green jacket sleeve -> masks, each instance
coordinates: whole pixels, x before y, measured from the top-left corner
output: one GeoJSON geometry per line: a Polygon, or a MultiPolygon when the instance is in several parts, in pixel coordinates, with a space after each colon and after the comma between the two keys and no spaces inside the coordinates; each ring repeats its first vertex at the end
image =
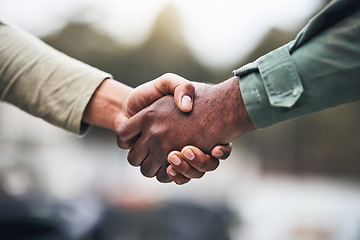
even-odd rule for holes
{"type": "Polygon", "coordinates": [[[298,35],[295,40],[261,57],[254,62],[244,66],[234,72],[240,79],[240,88],[246,108],[253,122],[257,128],[264,128],[273,124],[318,111],[355,101],[360,99],[360,0],[334,0],[308,23],[298,35]]]}
{"type": "Polygon", "coordinates": [[[27,112],[63,129],[78,134],[82,134],[87,130],[89,126],[81,121],[84,110],[92,95],[97,88],[104,79],[112,76],[67,56],[50,47],[35,37],[19,29],[0,22],[0,99],[16,106],[27,112]]]}

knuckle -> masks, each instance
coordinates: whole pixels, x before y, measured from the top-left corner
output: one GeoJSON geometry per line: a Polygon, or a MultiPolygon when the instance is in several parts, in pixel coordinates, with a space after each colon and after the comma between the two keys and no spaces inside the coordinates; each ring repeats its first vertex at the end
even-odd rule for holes
{"type": "Polygon", "coordinates": [[[189,182],[190,180],[191,179],[187,178],[183,177],[185,178],[177,179],[174,181],[177,185],[183,185],[189,182]]]}
{"type": "Polygon", "coordinates": [[[123,138],[122,137],[118,137],[117,139],[117,143],[118,147],[123,148],[121,149],[125,149],[129,148],[130,144],[123,138]]]}
{"type": "Polygon", "coordinates": [[[172,73],[164,73],[161,77],[161,78],[166,79],[170,79],[174,77],[176,75],[172,73]]]}
{"type": "Polygon", "coordinates": [[[189,169],[185,167],[184,167],[176,166],[178,167],[174,167],[179,173],[186,177],[191,178],[190,174],[189,173],[189,169]]]}
{"type": "Polygon", "coordinates": [[[157,110],[153,105],[149,105],[151,106],[148,106],[144,114],[144,120],[147,122],[152,122],[153,119],[158,115],[157,110]]]}
{"type": "Polygon", "coordinates": [[[188,82],[184,84],[184,87],[187,92],[194,92],[195,90],[195,86],[190,82],[188,82]]]}
{"type": "Polygon", "coordinates": [[[169,175],[168,176],[166,169],[168,168],[164,167],[160,167],[160,168],[156,174],[156,177],[159,182],[163,183],[167,183],[172,181],[172,180],[169,175]]]}
{"type": "Polygon", "coordinates": [[[142,165],[140,168],[140,170],[143,176],[150,178],[154,177],[156,175],[156,171],[154,171],[149,168],[145,167],[142,165]]]}
{"type": "Polygon", "coordinates": [[[191,168],[193,167],[186,166],[188,167],[183,167],[182,169],[178,169],[178,171],[186,178],[190,178],[188,179],[195,178],[201,178],[204,174],[205,173],[196,169],[191,168]]]}
{"type": "Polygon", "coordinates": [[[126,122],[120,125],[115,129],[115,133],[117,137],[117,138],[122,139],[124,138],[125,134],[125,130],[127,129],[128,123],[126,122]]]}
{"type": "Polygon", "coordinates": [[[166,174],[160,174],[156,176],[157,180],[162,183],[168,183],[172,181],[170,177],[166,174]]]}
{"type": "Polygon", "coordinates": [[[191,168],[188,166],[185,167],[185,165],[181,170],[182,174],[185,176],[190,178],[194,177],[194,174],[192,170],[191,172],[191,168]]]}
{"type": "Polygon", "coordinates": [[[130,150],[130,151],[127,158],[129,163],[131,164],[129,165],[136,166],[134,167],[140,166],[142,162],[140,158],[139,160],[135,155],[134,151],[130,150]]]}
{"type": "Polygon", "coordinates": [[[193,177],[191,178],[195,178],[198,179],[204,176],[205,172],[199,172],[193,177]]]}
{"type": "Polygon", "coordinates": [[[204,172],[206,168],[207,164],[205,160],[202,158],[198,158],[197,160],[196,158],[196,162],[193,166],[199,171],[204,172]]]}
{"type": "Polygon", "coordinates": [[[210,159],[209,160],[209,161],[203,163],[201,167],[202,168],[202,172],[207,172],[215,170],[219,165],[219,163],[220,163],[218,159],[212,158],[210,159]]]}
{"type": "Polygon", "coordinates": [[[157,127],[152,129],[149,135],[150,142],[151,142],[160,149],[162,150],[166,149],[166,148],[168,144],[166,141],[162,141],[166,135],[166,129],[165,129],[161,127],[157,127]]]}
{"type": "Polygon", "coordinates": [[[206,161],[203,161],[203,160],[199,162],[197,168],[199,171],[204,172],[209,171],[210,169],[210,164],[211,166],[210,162],[206,161]]]}

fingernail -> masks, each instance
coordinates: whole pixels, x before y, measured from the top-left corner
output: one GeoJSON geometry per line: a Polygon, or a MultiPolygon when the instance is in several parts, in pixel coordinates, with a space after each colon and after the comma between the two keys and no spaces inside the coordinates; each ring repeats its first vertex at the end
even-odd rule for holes
{"type": "Polygon", "coordinates": [[[185,151],[184,156],[189,160],[193,160],[195,157],[194,153],[189,149],[185,151]]]}
{"type": "Polygon", "coordinates": [[[170,175],[174,177],[175,175],[176,177],[176,171],[172,169],[171,168],[168,172],[170,175]]]}
{"type": "Polygon", "coordinates": [[[177,155],[173,155],[175,156],[171,157],[170,162],[177,166],[180,165],[181,161],[179,157],[177,155]]]}
{"type": "Polygon", "coordinates": [[[224,152],[220,149],[217,151],[216,152],[214,157],[218,158],[223,156],[224,154],[224,152]]]}
{"type": "Polygon", "coordinates": [[[182,102],[181,103],[183,108],[187,109],[191,109],[192,107],[192,101],[190,96],[186,95],[185,94],[182,98],[182,102]]]}

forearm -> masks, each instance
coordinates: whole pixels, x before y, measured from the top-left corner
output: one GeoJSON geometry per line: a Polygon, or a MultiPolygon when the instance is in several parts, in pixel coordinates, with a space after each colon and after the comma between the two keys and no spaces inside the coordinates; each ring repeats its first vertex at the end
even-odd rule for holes
{"type": "Polygon", "coordinates": [[[123,114],[125,106],[125,102],[133,89],[130,87],[112,79],[105,79],[95,92],[85,110],[82,120],[86,123],[102,127],[107,128],[114,131],[118,126],[127,120],[127,117],[123,114]]]}
{"type": "Polygon", "coordinates": [[[89,126],[81,122],[85,108],[94,92],[104,79],[111,77],[110,75],[65,55],[50,47],[35,37],[17,28],[4,24],[0,23],[0,96],[1,100],[8,102],[35,116],[39,117],[52,124],[77,134],[83,134],[89,126]]]}

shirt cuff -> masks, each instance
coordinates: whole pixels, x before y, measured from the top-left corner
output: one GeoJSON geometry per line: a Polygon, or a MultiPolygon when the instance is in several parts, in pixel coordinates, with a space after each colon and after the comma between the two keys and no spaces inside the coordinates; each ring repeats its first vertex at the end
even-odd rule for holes
{"type": "Polygon", "coordinates": [[[254,125],[258,128],[263,128],[288,119],[289,115],[286,113],[297,107],[296,103],[300,97],[303,91],[303,87],[295,65],[289,53],[287,44],[258,59],[254,62],[246,65],[234,71],[234,74],[240,78],[240,90],[242,94],[243,100],[249,115],[254,125]]]}

